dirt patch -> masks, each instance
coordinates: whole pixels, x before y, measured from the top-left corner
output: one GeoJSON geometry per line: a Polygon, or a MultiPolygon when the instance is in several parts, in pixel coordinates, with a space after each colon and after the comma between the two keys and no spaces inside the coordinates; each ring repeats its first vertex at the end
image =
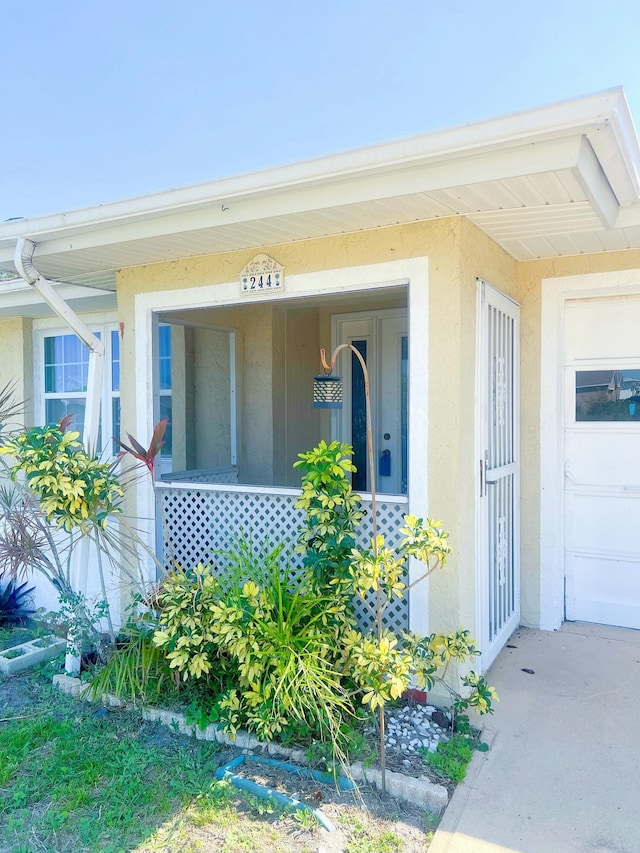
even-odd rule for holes
{"type": "Polygon", "coordinates": [[[18,714],[31,704],[33,700],[33,692],[29,682],[25,679],[20,677],[4,678],[0,678],[0,717],[3,718],[11,717],[18,714]]]}
{"type": "Polygon", "coordinates": [[[425,851],[424,814],[423,810],[382,794],[370,786],[360,784],[355,791],[341,791],[335,783],[319,781],[304,775],[304,771],[297,773],[281,766],[266,765],[249,760],[240,765],[237,770],[238,774],[270,789],[299,800],[314,809],[319,809],[337,828],[344,841],[356,843],[359,834],[374,824],[379,832],[396,838],[397,849],[404,851],[425,851]]]}

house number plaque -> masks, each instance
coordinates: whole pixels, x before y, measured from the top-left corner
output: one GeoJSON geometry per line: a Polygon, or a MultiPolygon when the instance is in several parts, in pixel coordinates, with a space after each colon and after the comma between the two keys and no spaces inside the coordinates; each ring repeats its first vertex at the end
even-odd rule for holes
{"type": "Polygon", "coordinates": [[[283,291],[284,267],[268,255],[264,254],[259,254],[252,259],[240,273],[241,293],[250,295],[262,292],[283,291]]]}

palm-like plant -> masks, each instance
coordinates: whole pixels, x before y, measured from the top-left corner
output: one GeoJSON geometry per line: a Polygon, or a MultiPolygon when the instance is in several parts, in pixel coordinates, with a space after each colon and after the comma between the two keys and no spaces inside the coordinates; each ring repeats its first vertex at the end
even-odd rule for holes
{"type": "Polygon", "coordinates": [[[0,625],[7,624],[19,624],[28,620],[35,611],[30,605],[30,595],[33,591],[34,587],[27,588],[27,581],[17,586],[15,580],[10,580],[5,584],[4,588],[0,587],[0,625]]]}

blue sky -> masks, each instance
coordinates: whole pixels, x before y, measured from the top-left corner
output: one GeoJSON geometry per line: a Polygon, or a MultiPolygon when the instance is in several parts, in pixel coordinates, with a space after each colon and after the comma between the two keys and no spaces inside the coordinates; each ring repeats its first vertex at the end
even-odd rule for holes
{"type": "Polygon", "coordinates": [[[640,2],[636,0],[536,0],[325,0],[321,3],[195,0],[110,0],[99,4],[90,0],[3,0],[0,12],[3,116],[0,138],[0,221],[10,217],[43,215],[331,153],[518,111],[623,84],[636,121],[640,124],[640,2]]]}

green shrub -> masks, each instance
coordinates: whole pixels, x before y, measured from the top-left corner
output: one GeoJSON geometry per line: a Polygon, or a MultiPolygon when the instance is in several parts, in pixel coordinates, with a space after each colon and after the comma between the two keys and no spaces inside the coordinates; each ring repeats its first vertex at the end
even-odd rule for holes
{"type": "MultiPolygon", "coordinates": [[[[328,743],[334,756],[342,754],[361,711],[382,710],[387,702],[398,699],[410,683],[430,689],[436,680],[444,678],[450,661],[465,662],[480,654],[467,630],[424,637],[381,629],[384,602],[406,594],[406,560],[412,556],[424,564],[423,578],[446,561],[451,549],[439,523],[406,515],[401,529],[402,541],[396,552],[386,548],[381,535],[367,548],[355,548],[355,526],[361,518],[358,496],[353,493],[347,475],[352,471],[351,448],[338,442],[323,443],[301,456],[297,466],[303,469],[302,494],[297,504],[306,514],[296,549],[304,553],[302,570],[292,573],[282,545],[252,542],[250,534],[239,534],[228,549],[215,555],[218,570],[202,564],[184,570],[179,567],[164,579],[158,595],[158,625],[151,642],[162,662],[149,656],[154,666],[174,672],[183,683],[203,686],[190,705],[189,716],[200,725],[220,721],[230,733],[244,726],[264,740],[297,736],[328,743]],[[374,597],[373,630],[357,630],[352,606],[355,595],[368,604],[374,597]]],[[[150,654],[149,636],[115,655],[122,674],[102,677],[104,681],[141,695],[153,669],[140,656],[150,654]],[[136,678],[126,672],[135,666],[136,678]]],[[[480,713],[490,713],[495,693],[483,678],[470,671],[462,680],[465,696],[452,689],[453,713],[459,722],[470,705],[480,713]]]]}
{"type": "Polygon", "coordinates": [[[455,732],[449,740],[441,741],[438,745],[434,754],[425,749],[418,750],[428,766],[439,775],[457,783],[463,781],[466,775],[467,766],[473,756],[473,747],[466,736],[455,732]]]}
{"type": "Polygon", "coordinates": [[[177,670],[183,679],[211,678],[218,672],[234,673],[236,683],[218,702],[219,717],[230,732],[243,725],[266,741],[284,735],[292,725],[304,725],[324,739],[339,738],[341,716],[355,713],[336,663],[340,653],[336,625],[345,614],[343,605],[332,597],[314,594],[274,558],[279,549],[269,555],[271,574],[269,582],[260,587],[251,579],[231,589],[226,580],[223,588],[210,567],[200,565],[188,572],[178,572],[166,580],[160,596],[161,621],[153,642],[163,650],[172,669],[177,670]]]}
{"type": "Polygon", "coordinates": [[[138,620],[128,622],[124,629],[124,636],[120,638],[106,663],[97,673],[88,686],[87,693],[96,700],[109,692],[118,697],[145,702],[156,699],[172,685],[172,673],[164,655],[152,642],[154,627],[147,616],[138,620]]]}
{"type": "Polygon", "coordinates": [[[0,448],[0,453],[14,456],[16,461],[9,469],[14,480],[20,472],[25,475],[29,487],[38,497],[41,509],[49,522],[53,522],[68,532],[76,528],[86,531],[94,524],[104,529],[110,516],[121,511],[118,503],[123,494],[118,478],[110,466],[87,454],[79,440],[79,432],[66,432],[63,424],[32,428],[5,442],[0,448]]]}
{"type": "Polygon", "coordinates": [[[361,520],[360,499],[353,491],[346,474],[356,471],[352,461],[352,447],[337,441],[328,444],[322,440],[313,450],[301,454],[294,466],[303,470],[301,485],[302,493],[295,506],[305,511],[305,520],[298,539],[297,551],[303,555],[303,564],[316,584],[326,586],[350,578],[351,552],[355,545],[355,525],[361,520]]]}

